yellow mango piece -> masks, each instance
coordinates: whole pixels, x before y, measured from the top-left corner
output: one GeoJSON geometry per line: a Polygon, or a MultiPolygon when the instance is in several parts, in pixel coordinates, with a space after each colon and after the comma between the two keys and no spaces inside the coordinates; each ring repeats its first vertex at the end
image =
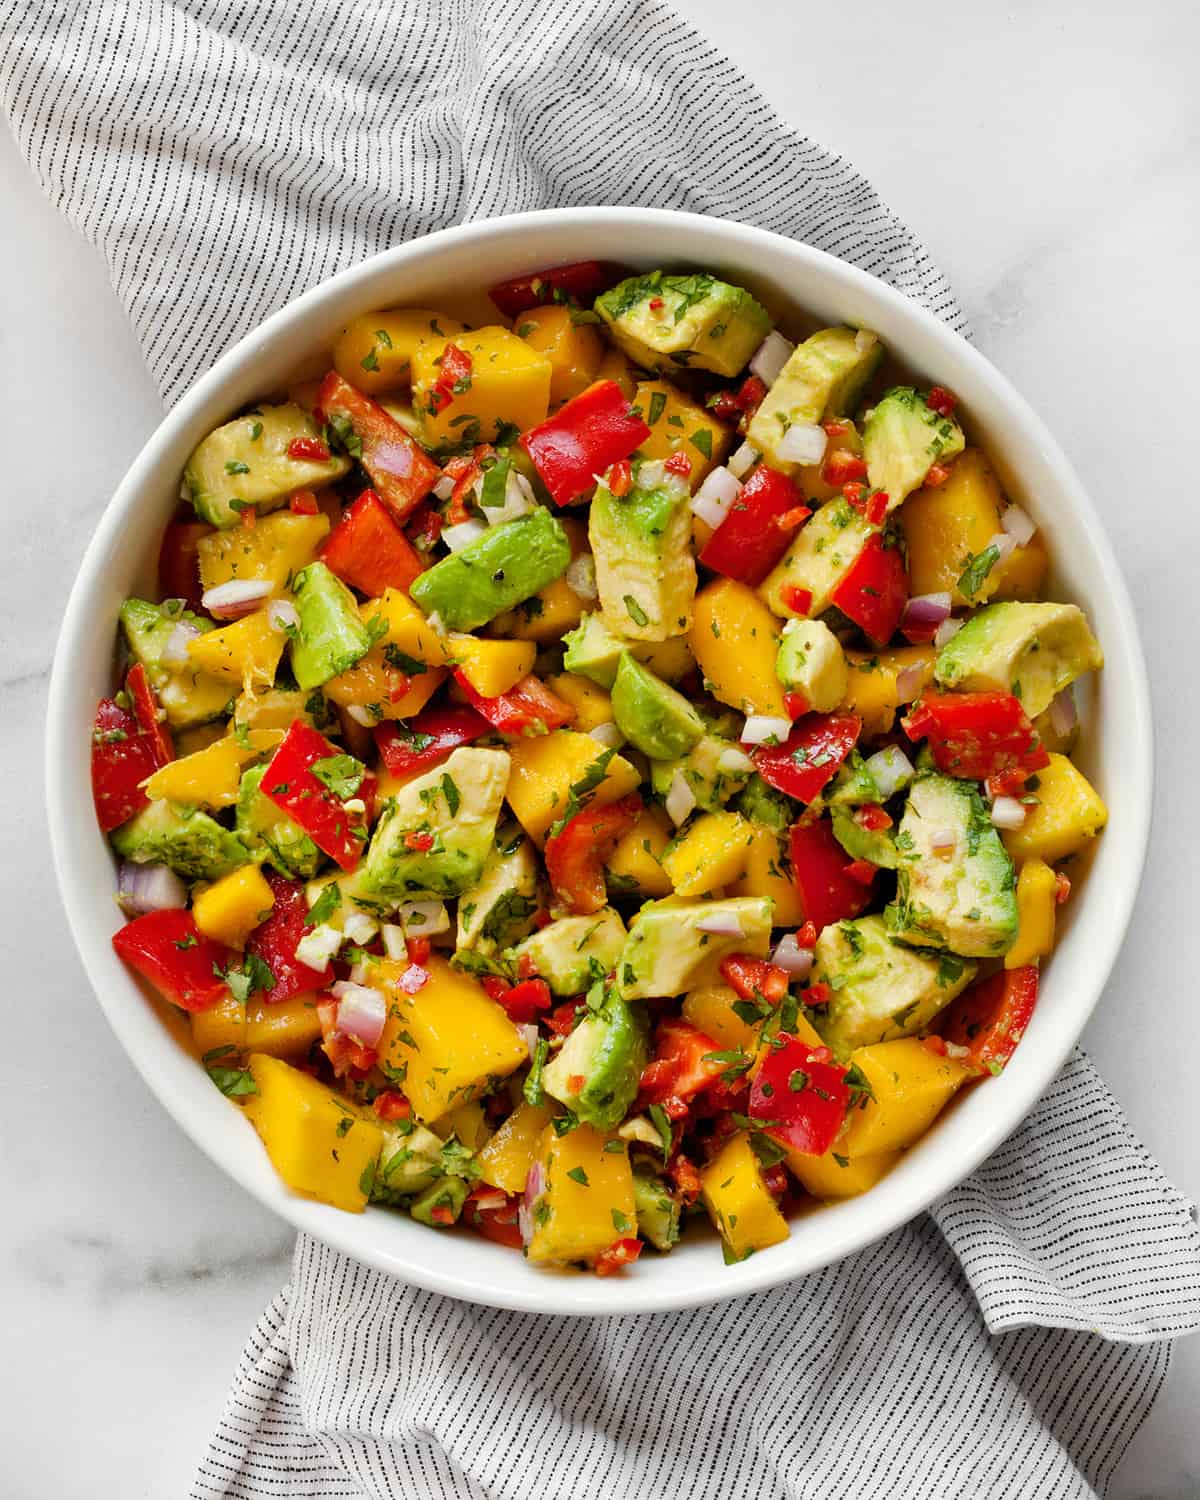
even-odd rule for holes
{"type": "Polygon", "coordinates": [[[615,1137],[607,1136],[588,1125],[580,1125],[561,1138],[550,1127],[543,1132],[538,1152],[545,1174],[545,1190],[533,1207],[534,1230],[526,1255],[532,1263],[593,1261],[617,1239],[636,1235],[636,1209],[634,1201],[632,1173],[626,1147],[611,1151],[604,1149],[615,1137]]]}
{"type": "Polygon", "coordinates": [[[588,733],[602,724],[614,721],[610,695],[588,679],[572,673],[562,673],[548,678],[548,685],[554,693],[576,709],[576,726],[580,732],[588,733]]]}
{"type": "Polygon", "coordinates": [[[1038,804],[1027,806],[1025,820],[1020,828],[1003,831],[1002,838],[1014,862],[1035,858],[1050,862],[1063,860],[1083,849],[1099,832],[1107,822],[1107,809],[1096,790],[1078,768],[1063,755],[1051,752],[1049,765],[1037,772],[1038,784],[1033,793],[1038,799],[1038,804]]]}
{"type": "Polygon", "coordinates": [[[736,1049],[753,1052],[757,1047],[759,1039],[759,1029],[741,1018],[734,1009],[739,997],[730,985],[720,983],[701,987],[687,993],[682,1003],[682,1013],[685,1019],[716,1042],[720,1051],[736,1049]]]}
{"type": "Polygon", "coordinates": [[[738,581],[721,578],[705,586],[696,596],[692,626],[688,636],[691,652],[713,694],[723,702],[747,714],[787,717],[781,684],[775,672],[775,661],[781,635],[781,624],[753,589],[738,581]]]}
{"type": "Polygon", "coordinates": [[[289,689],[271,689],[260,693],[243,692],[235,702],[233,713],[234,733],[239,727],[247,729],[280,729],[286,731],[297,718],[313,725],[314,719],[309,707],[320,709],[322,702],[320,691],[307,693],[289,689]]]}
{"type": "Polygon", "coordinates": [[[381,645],[392,644],[405,654],[429,666],[446,666],[455,660],[447,637],[438,633],[410,597],[400,589],[390,588],[377,599],[366,601],[360,610],[366,622],[379,617],[385,622],[386,632],[378,638],[381,645]]]}
{"type": "Polygon", "coordinates": [[[236,621],[200,636],[188,643],[188,655],[194,666],[215,676],[241,685],[247,691],[273,685],[276,671],[284,650],[285,635],[272,627],[266,609],[260,609],[236,621]]]}
{"type": "Polygon", "coordinates": [[[330,531],[330,519],[323,514],[312,516],[283,511],[259,518],[254,528],[238,526],[201,537],[197,547],[201,582],[205,590],[233,580],[268,580],[276,597],[284,593],[290,580],[316,558],[319,547],[330,531]]]}
{"type": "Polygon", "coordinates": [[[935,653],[933,646],[920,645],[903,647],[877,652],[845,652],[848,674],[847,691],[840,707],[843,712],[856,714],[863,719],[863,736],[869,738],[890,732],[900,706],[898,683],[901,673],[910,667],[920,667],[920,676],[915,687],[906,684],[906,703],[917,696],[932,681],[935,653]]]}
{"type": "Polygon", "coordinates": [[[700,1173],[702,1198],[714,1225],[722,1237],[729,1260],[741,1261],[756,1251],[781,1242],[789,1236],[787,1223],[766,1186],[747,1133],[741,1132],[733,1136],[718,1154],[700,1173]]]}
{"type": "Polygon", "coordinates": [[[660,642],[639,641],[631,643],[630,650],[636,660],[667,682],[676,683],[696,665],[688,637],[684,635],[665,639],[660,642]]]}
{"type": "Polygon", "coordinates": [[[181,759],[206,748],[225,736],[228,731],[228,725],[222,721],[195,726],[173,734],[176,756],[181,759]]]}
{"type": "Polygon", "coordinates": [[[307,1057],[312,1045],[321,1038],[322,1032],[316,1006],[316,994],[298,994],[284,1001],[266,1003],[252,999],[245,1008],[246,1031],[245,1046],[249,1051],[297,1062],[307,1057]]]}
{"type": "Polygon", "coordinates": [[[209,1059],[214,1066],[231,1065],[233,1054],[245,1051],[247,1031],[247,1007],[227,993],[216,1005],[204,1011],[190,1013],[189,1018],[194,1046],[201,1059],[214,1053],[209,1059]]]}
{"type": "Polygon", "coordinates": [[[252,1053],[248,1064],[258,1090],[250,1116],[280,1177],[294,1191],[349,1212],[360,1212],[365,1208],[376,1162],[383,1145],[383,1131],[368,1115],[315,1078],[274,1057],[252,1053]]]}
{"type": "MultiPolygon", "coordinates": [[[[562,813],[567,804],[571,787],[605,750],[589,735],[562,728],[547,735],[515,741],[509,745],[511,768],[506,796],[513,812],[529,836],[540,848],[551,825],[562,813]]],[[[591,794],[591,800],[602,805],[616,800],[637,788],[640,783],[639,773],[631,763],[618,754],[609,762],[604,779],[591,794]]]]}
{"type": "Polygon", "coordinates": [[[925,1133],[956,1091],[974,1075],[958,1060],[932,1052],[913,1036],[854,1049],[851,1058],[865,1076],[873,1097],[862,1097],[862,1102],[852,1109],[836,1148],[852,1159],[904,1149],[925,1133]]]}
{"type": "MultiPolygon", "coordinates": [[[[550,583],[537,594],[493,620],[489,629],[496,636],[557,645],[563,635],[577,626],[583,615],[595,604],[573,590],[565,574],[550,583]]],[[[581,520],[559,515],[559,519],[568,535],[573,560],[588,549],[587,527],[581,520]]]]}
{"type": "Polygon", "coordinates": [[[551,366],[550,401],[557,405],[579,394],[595,380],[605,351],[605,344],[595,327],[573,322],[570,308],[557,303],[530,309],[518,315],[514,323],[514,332],[549,361],[551,366]]]}
{"type": "Polygon", "coordinates": [[[388,962],[375,966],[375,983],[388,986],[389,1012],[379,1050],[381,1059],[392,1067],[407,1069],[403,1089],[420,1121],[428,1123],[444,1115],[453,1105],[467,1102],[494,1080],[505,1077],[529,1059],[525,1041],[500,1005],[490,999],[474,979],[436,955],[423,964],[430,979],[412,995],[394,983],[407,966],[388,962]]]}
{"type": "Polygon", "coordinates": [[[1016,547],[1004,561],[994,567],[990,576],[991,587],[990,602],[1005,600],[1032,601],[1039,598],[1049,562],[1048,549],[1040,531],[1034,533],[1028,544],[1016,547]]]}
{"type": "Polygon", "coordinates": [[[1055,936],[1057,880],[1055,873],[1041,858],[1026,859],[1021,866],[1017,881],[1018,930],[1016,940],[1004,959],[1005,969],[1013,969],[1037,963],[1052,951],[1055,936]]]}
{"type": "Polygon", "coordinates": [[[483,1181],[510,1194],[522,1193],[538,1144],[551,1118],[551,1111],[544,1106],[535,1106],[522,1101],[476,1154],[483,1181]]]}
{"type": "Polygon", "coordinates": [[[453,1135],[470,1150],[475,1151],[489,1138],[483,1105],[477,1099],[456,1106],[432,1124],[431,1129],[445,1139],[453,1135]]]}
{"type": "Polygon", "coordinates": [[[508,691],[531,672],[538,651],[533,641],[489,639],[468,635],[450,635],[449,645],[459,666],[475,691],[485,697],[495,697],[508,691]]]}
{"type": "Polygon", "coordinates": [[[1000,529],[1000,515],[1004,497],[1000,485],[981,449],[967,448],[950,468],[949,477],[940,486],[923,488],[909,496],[898,515],[907,545],[911,593],[949,592],[954,606],[982,603],[996,591],[995,569],[975,596],[969,601],[956,586],[969,556],[982,552],[1000,529]]]}
{"type": "Polygon", "coordinates": [[[494,441],[503,422],[516,425],[522,432],[544,420],[548,412],[553,368],[549,359],[503,327],[486,327],[462,334],[451,341],[471,358],[470,388],[454,395],[449,405],[439,407],[434,391],[441,374],[440,363],[446,343],[422,343],[412,352],[411,365],[415,408],[421,414],[426,441],[433,447],[455,447],[464,442],[494,441]]]}
{"type": "Polygon", "coordinates": [[[217,809],[236,804],[242,769],[279,744],[283,737],[283,731],[254,729],[239,737],[228,735],[195,753],[167,763],[146,780],[145,789],[151,800],[165,799],[177,802],[198,804],[217,809]]]}
{"type": "Polygon", "coordinates": [[[238,868],[200,891],[193,899],[193,913],[198,929],[207,936],[235,948],[242,948],[249,933],[269,916],[274,906],[274,893],[257,865],[250,864],[238,868]]]}
{"type": "Polygon", "coordinates": [[[666,460],[682,449],[692,465],[689,481],[693,492],[712,468],[723,463],[735,435],[731,429],[666,381],[652,380],[638,383],[633,402],[652,431],[638,451],[643,457],[652,460],[666,460]]]}
{"type": "Polygon", "coordinates": [[[753,826],[738,814],[726,811],[702,814],[691,823],[683,834],[670,845],[660,861],[678,896],[700,896],[739,878],[745,871],[753,838],[753,826]]]}
{"type": "Polygon", "coordinates": [[[637,372],[632,363],[624,353],[614,347],[609,347],[605,353],[596,375],[596,380],[610,380],[615,382],[630,401],[634,401],[637,382],[637,372]]]}
{"type": "Polygon", "coordinates": [[[787,873],[787,845],[786,836],[768,828],[752,825],[752,837],[743,874],[731,888],[729,893],[734,896],[766,897],[774,901],[773,921],[776,926],[793,926],[802,923],[804,918],[798,890],[794,881],[787,873]]]}
{"type": "Polygon", "coordinates": [[[612,888],[622,894],[628,893],[647,898],[658,898],[670,895],[673,889],[670,879],[661,863],[661,858],[672,838],[672,826],[666,814],[656,807],[647,807],[630,830],[617,844],[607,866],[608,881],[617,883],[612,888]]]}
{"type": "Polygon", "coordinates": [[[362,315],[349,322],[333,347],[333,362],[336,369],[351,385],[373,396],[405,388],[411,379],[410,364],[414,351],[423,344],[434,343],[440,348],[446,338],[452,338],[464,331],[464,324],[442,312],[423,308],[390,308],[362,315]]]}
{"type": "Polygon", "coordinates": [[[397,670],[390,666],[386,656],[386,642],[378,644],[350,668],[325,683],[322,690],[330,700],[342,707],[354,705],[368,709],[376,721],[405,719],[420,711],[445,679],[446,672],[432,667],[408,678],[408,686],[400,698],[393,700],[390,695],[398,679],[397,670]]]}
{"type": "Polygon", "coordinates": [[[848,1158],[836,1147],[822,1156],[790,1151],[785,1156],[786,1165],[809,1194],[821,1201],[836,1201],[858,1196],[867,1191],[886,1175],[900,1158],[900,1151],[885,1151],[867,1156],[848,1158]]]}

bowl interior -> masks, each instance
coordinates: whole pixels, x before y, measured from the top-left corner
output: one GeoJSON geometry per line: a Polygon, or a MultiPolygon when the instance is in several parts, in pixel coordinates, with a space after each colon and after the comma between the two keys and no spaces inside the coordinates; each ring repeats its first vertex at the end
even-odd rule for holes
{"type": "Polygon", "coordinates": [[[993,367],[936,319],[871,277],[806,246],[726,221],[645,209],[554,210],[465,226],[386,252],[302,296],[228,352],[165,419],[127,474],[89,546],[65,614],[51,684],[48,724],[48,802],[55,860],[67,914],[87,970],[111,1023],[150,1087],[201,1148],[258,1198],[295,1224],[367,1263],[448,1295],[501,1306],[586,1314],[663,1310],[741,1294],[828,1264],[899,1226],[968,1174],[1024,1118],[1075,1042],[1103,986],[1127,923],[1144,856],[1151,794],[1150,719],[1140,647],[1128,596],[1100,524],[1067,462],[1038,419],[993,367]],[[177,1019],[152,1004],[112,952],[110,938],[118,926],[112,857],[94,822],[86,735],[98,697],[111,691],[116,613],[126,595],[152,586],[158,537],[176,503],[183,461],[200,437],[239,407],[275,389],[328,346],[349,317],[383,305],[445,303],[445,289],[480,287],[535,267],[590,257],[615,258],[635,266],[705,267],[752,286],[792,329],[840,321],[873,328],[914,373],[958,392],[971,438],[986,448],[1009,489],[1044,529],[1053,560],[1051,593],[1085,608],[1107,656],[1107,669],[1086,694],[1079,763],[1109,803],[1111,820],[1066,915],[1033,1023],[1005,1074],[963,1097],[880,1185],[863,1198],[802,1216],[788,1241],[734,1267],[724,1266],[714,1244],[698,1235],[664,1258],[647,1256],[623,1276],[612,1280],[532,1269],[520,1258],[468,1233],[435,1235],[404,1216],[377,1209],[356,1217],[298,1198],[279,1182],[247,1121],[228,1105],[180,1043],[177,1019]]]}

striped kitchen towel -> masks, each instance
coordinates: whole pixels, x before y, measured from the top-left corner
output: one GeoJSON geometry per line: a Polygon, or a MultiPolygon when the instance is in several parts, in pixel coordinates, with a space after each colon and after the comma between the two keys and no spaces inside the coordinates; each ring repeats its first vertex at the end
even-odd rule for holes
{"type": "MultiPolygon", "coordinates": [[[[552,1500],[754,1497],[1079,1497],[1101,1494],[1167,1373],[1171,1337],[1200,1327],[1200,1239],[1186,1203],[1138,1143],[1090,1062],[1077,1053],[1024,1127],[964,1185],[888,1239],[815,1276],[733,1302],[667,1315],[581,1320],[496,1311],[412,1289],[301,1236],[291,1279],[255,1328],[192,1495],[552,1500]]],[[[54,202],[102,250],[166,402],[174,401],[216,356],[285,301],[329,274],[399,240],[470,218],[558,204],[641,203],[746,220],[814,244],[885,278],[961,330],[965,324],[942,274],[866,183],[839,158],[787,129],[740,74],[661,0],[402,0],[257,0],[0,0],[0,89],[23,152],[54,202]]]]}

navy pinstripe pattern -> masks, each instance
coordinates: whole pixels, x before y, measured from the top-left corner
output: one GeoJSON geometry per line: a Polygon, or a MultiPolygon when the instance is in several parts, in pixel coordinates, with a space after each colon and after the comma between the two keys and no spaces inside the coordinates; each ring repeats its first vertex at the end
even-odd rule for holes
{"type": "MultiPolygon", "coordinates": [[[[302,1236],[291,1281],[256,1326],[193,1490],[193,1500],[351,1497],[477,1500],[796,1500],[970,1497],[1052,1500],[1100,1495],[1167,1373],[1171,1336],[1200,1327],[1200,1239],[1186,1203],[1140,1146],[1093,1067],[1078,1053],[1024,1127],[968,1182],[889,1239],[806,1280],[737,1301],[668,1315],[586,1320],[531,1316],[458,1303],[401,1285],[302,1236]]],[[[845,161],[786,128],[742,76],[661,0],[597,0],[585,11],[554,0],[314,0],[302,9],[280,0],[235,6],[224,0],[1,0],[0,88],[22,148],[49,196],[103,254],[166,402],[174,401],[216,356],[285,301],[339,269],[396,242],[469,218],[566,203],[648,203],[746,220],[817,245],[885,278],[961,330],[964,320],[939,269],[845,161]]]]}

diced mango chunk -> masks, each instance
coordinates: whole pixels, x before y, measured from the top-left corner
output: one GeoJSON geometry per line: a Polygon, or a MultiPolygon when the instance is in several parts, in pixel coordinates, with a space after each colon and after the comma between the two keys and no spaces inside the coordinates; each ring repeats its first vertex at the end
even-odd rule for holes
{"type": "Polygon", "coordinates": [[[366,623],[380,615],[388,627],[362,659],[323,685],[324,695],[341,707],[355,706],[367,710],[376,721],[407,718],[420,711],[445,679],[446,671],[427,664],[428,655],[445,660],[449,654],[450,638],[444,640],[432,631],[411,601],[397,590],[389,590],[381,599],[365,601],[359,610],[366,623]],[[404,643],[416,637],[426,654],[409,650],[404,643]],[[413,619],[410,610],[420,618],[420,626],[413,619]]]}
{"type": "Polygon", "coordinates": [[[167,763],[146,780],[146,792],[152,800],[165,799],[177,802],[199,804],[216,809],[234,805],[237,799],[241,773],[244,768],[280,743],[284,731],[271,729],[254,729],[239,737],[228,735],[195,753],[167,763]]]}
{"type": "Polygon", "coordinates": [[[728,1259],[740,1262],[756,1251],[781,1242],[789,1236],[788,1226],[765,1182],[747,1132],[739,1132],[731,1138],[718,1154],[701,1172],[701,1191],[705,1206],[724,1243],[728,1259]]]}
{"type": "Polygon", "coordinates": [[[908,646],[871,653],[847,651],[848,687],[841,706],[842,711],[859,715],[863,721],[863,736],[870,737],[888,733],[894,725],[903,686],[906,704],[913,699],[932,681],[935,653],[931,646],[908,646]],[[916,669],[912,681],[907,678],[901,683],[901,675],[911,668],[916,669]]]}
{"type": "Polygon", "coordinates": [[[465,331],[462,323],[442,312],[424,308],[391,308],[368,313],[351,320],[334,345],[333,362],[336,369],[352,385],[373,396],[402,389],[410,383],[412,355],[418,347],[430,343],[438,344],[465,331]]]}
{"type": "Polygon", "coordinates": [[[551,1127],[544,1131],[537,1151],[545,1177],[545,1189],[532,1206],[533,1232],[527,1253],[530,1262],[592,1262],[617,1239],[636,1236],[636,1210],[628,1151],[624,1143],[587,1125],[579,1125],[560,1138],[551,1127]]]}
{"type": "Polygon", "coordinates": [[[550,401],[557,405],[579,394],[595,380],[605,351],[605,344],[596,329],[572,318],[572,308],[559,304],[550,304],[527,310],[518,316],[514,325],[514,332],[549,361],[551,368],[550,401]]]}
{"type": "Polygon", "coordinates": [[[1053,869],[1040,858],[1030,858],[1021,865],[1017,881],[1018,930],[1016,940],[1004,958],[1005,969],[1014,969],[1037,963],[1051,952],[1054,944],[1057,903],[1057,878],[1053,869]]]}
{"type": "Polygon", "coordinates": [[[672,830],[668,817],[658,807],[646,807],[632,828],[619,841],[609,861],[607,869],[610,887],[615,894],[632,894],[647,898],[665,897],[672,893],[671,881],[661,863],[661,858],[671,840],[672,830]]]}
{"type": "Polygon", "coordinates": [[[247,1030],[247,1007],[228,994],[215,1005],[203,1011],[191,1013],[189,1017],[195,1051],[215,1065],[222,1065],[226,1057],[245,1050],[247,1030]]]}
{"type": "Polygon", "coordinates": [[[867,1191],[886,1175],[900,1158],[900,1151],[885,1151],[872,1155],[850,1158],[842,1154],[839,1146],[821,1156],[790,1151],[785,1159],[789,1168],[808,1193],[821,1201],[836,1201],[858,1196],[867,1191]]]}
{"type": "Polygon", "coordinates": [[[194,667],[220,678],[238,684],[246,691],[272,686],[285,643],[285,635],[273,628],[266,609],[260,609],[234,622],[200,636],[188,644],[188,655],[194,667]]]}
{"type": "Polygon", "coordinates": [[[682,1003],[682,1013],[685,1019],[715,1041],[721,1049],[736,1049],[752,1051],[758,1046],[759,1029],[737,1013],[738,996],[731,986],[719,983],[700,987],[687,993],[682,1003]]]}
{"type": "Polygon", "coordinates": [[[536,1150],[551,1117],[551,1111],[545,1106],[531,1105],[523,1100],[495,1132],[478,1153],[477,1158],[483,1181],[510,1194],[522,1194],[536,1150]]]}
{"type": "Polygon", "coordinates": [[[261,580],[270,581],[274,595],[283,594],[294,577],[316,558],[318,549],[330,530],[330,520],[323,514],[303,515],[284,512],[259,517],[254,528],[240,526],[206,535],[200,539],[197,550],[202,586],[207,590],[231,581],[261,580]]]}
{"type": "Polygon", "coordinates": [[[490,639],[468,635],[450,635],[448,643],[459,666],[475,691],[485,698],[496,697],[508,691],[531,672],[536,655],[536,645],[531,641],[490,639]]]}
{"type": "Polygon", "coordinates": [[[956,608],[982,602],[996,591],[995,572],[990,574],[977,594],[969,601],[957,587],[969,557],[983,552],[1000,528],[1000,514],[1003,503],[1002,490],[985,456],[980,449],[968,448],[950,468],[949,477],[939,486],[922,488],[908,498],[898,516],[907,544],[911,592],[915,595],[948,591],[956,608]]]}
{"type": "MultiPolygon", "coordinates": [[[[546,735],[516,741],[509,746],[511,766],[507,797],[513,812],[524,829],[540,848],[547,832],[566,807],[572,786],[604,751],[603,747],[588,734],[562,729],[546,735]]],[[[590,795],[594,803],[603,804],[616,800],[637,788],[641,780],[636,768],[622,756],[616,754],[608,764],[604,779],[590,795]]]]}
{"type": "Polygon", "coordinates": [[[294,995],[285,1001],[267,1002],[252,999],[246,1006],[246,1031],[245,1046],[248,1051],[264,1053],[281,1059],[299,1061],[307,1056],[312,1046],[322,1035],[315,993],[294,995]]]}
{"type": "Polygon", "coordinates": [[[905,1148],[923,1135],[956,1091],[973,1076],[970,1070],[954,1058],[933,1052],[914,1036],[854,1049],[851,1059],[865,1077],[870,1090],[852,1110],[836,1149],[852,1159],[905,1148]]]}
{"type": "Polygon", "coordinates": [[[734,435],[731,429],[664,380],[643,381],[636,387],[635,404],[651,429],[651,435],[638,450],[644,458],[665,460],[682,450],[691,463],[690,484],[694,491],[712,468],[724,462],[734,435]]]}
{"type": "Polygon", "coordinates": [[[466,443],[494,441],[503,423],[513,424],[522,432],[544,420],[548,412],[553,368],[549,359],[504,327],[485,327],[458,335],[451,341],[472,361],[468,388],[454,393],[449,404],[444,406],[436,395],[445,343],[423,343],[413,350],[411,361],[414,403],[422,419],[425,438],[433,447],[454,447],[466,443]]]}
{"type": "Polygon", "coordinates": [[[1079,852],[1097,835],[1107,821],[1107,809],[1096,790],[1078,768],[1063,755],[1051,752],[1049,765],[1037,772],[1036,805],[1027,806],[1025,822],[1019,828],[1005,831],[1002,836],[1009,853],[1015,862],[1036,858],[1049,862],[1061,860],[1079,852]]]}
{"type": "Polygon", "coordinates": [[[377,617],[382,618],[386,629],[379,639],[381,644],[392,644],[405,654],[432,667],[447,666],[455,660],[449,638],[439,633],[409,596],[399,589],[389,588],[377,600],[367,601],[362,610],[363,617],[368,623],[377,617]]]}
{"type": "Polygon", "coordinates": [[[715,697],[746,714],[787,717],[782,686],[776,674],[775,665],[782,626],[755,591],[739,581],[721,578],[707,585],[696,595],[692,625],[688,638],[692,653],[715,697]]]}
{"type": "Polygon", "coordinates": [[[675,893],[681,896],[700,896],[738,879],[745,871],[753,838],[753,826],[738,814],[726,811],[702,814],[691,823],[683,834],[669,846],[662,857],[661,863],[672,883],[675,893]]]}
{"type": "Polygon", "coordinates": [[[250,863],[236,869],[199,892],[193,900],[193,914],[197,926],[205,935],[234,948],[242,948],[249,933],[269,916],[274,906],[274,894],[258,866],[250,863]]]}
{"type": "Polygon", "coordinates": [[[798,926],[804,919],[799,891],[789,872],[786,836],[766,827],[752,826],[752,838],[743,875],[730,887],[729,895],[763,897],[773,900],[773,921],[776,926],[798,926]]]}

